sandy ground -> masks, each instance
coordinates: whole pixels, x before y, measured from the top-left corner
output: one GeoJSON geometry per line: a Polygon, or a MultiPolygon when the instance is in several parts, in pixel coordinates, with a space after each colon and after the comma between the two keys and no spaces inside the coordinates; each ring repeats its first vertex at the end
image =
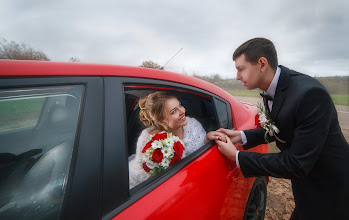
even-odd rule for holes
{"type": "MultiPolygon", "coordinates": [[[[290,180],[270,177],[267,189],[268,190],[267,199],[267,203],[265,219],[270,220],[288,220],[292,213],[295,205],[293,196],[292,191],[291,182],[290,180]]],[[[349,106],[343,106],[337,105],[336,107],[338,115],[339,122],[343,133],[347,141],[349,142],[349,106]]],[[[234,97],[241,101],[251,103],[255,105],[259,102],[263,102],[261,98],[245,97],[234,97]]],[[[271,144],[271,149],[277,150],[275,144],[271,144]]]]}

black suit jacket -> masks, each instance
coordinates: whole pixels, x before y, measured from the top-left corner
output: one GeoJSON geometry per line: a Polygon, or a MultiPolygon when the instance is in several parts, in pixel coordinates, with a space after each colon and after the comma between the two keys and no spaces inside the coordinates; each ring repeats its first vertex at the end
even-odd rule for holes
{"type": "MultiPolygon", "coordinates": [[[[271,115],[272,119],[280,130],[278,137],[287,143],[281,143],[273,137],[268,136],[270,140],[275,141],[281,153],[263,154],[241,151],[239,155],[239,162],[242,173],[245,177],[258,176],[270,176],[291,179],[297,212],[302,219],[349,219],[349,168],[349,147],[341,131],[337,117],[337,112],[330,96],[324,87],[316,79],[281,66],[281,73],[275,93],[271,115]]],[[[247,138],[247,143],[243,148],[247,149],[264,143],[264,129],[253,129],[244,131],[247,138]]]]}

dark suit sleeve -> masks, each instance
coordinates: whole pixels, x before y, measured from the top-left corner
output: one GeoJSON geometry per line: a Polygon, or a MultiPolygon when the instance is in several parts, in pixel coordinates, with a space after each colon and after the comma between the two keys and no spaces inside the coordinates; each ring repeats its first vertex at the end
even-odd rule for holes
{"type": "MultiPolygon", "coordinates": [[[[246,134],[247,143],[244,145],[243,146],[244,150],[257,146],[261,144],[265,144],[267,143],[265,140],[265,130],[261,128],[256,129],[244,130],[245,136],[246,134]]],[[[271,142],[275,141],[275,137],[270,137],[269,134],[267,134],[267,138],[269,142],[271,142]]]]}
{"type": "Polygon", "coordinates": [[[294,117],[296,121],[296,127],[294,131],[294,137],[290,146],[290,148],[279,153],[262,154],[251,152],[245,152],[241,151],[239,154],[239,161],[242,172],[245,177],[258,176],[270,176],[294,179],[301,178],[307,175],[311,170],[315,163],[318,159],[323,146],[326,140],[329,129],[331,119],[330,118],[332,111],[335,111],[330,96],[324,89],[316,87],[304,92],[299,101],[295,103],[296,109],[294,117]]]}

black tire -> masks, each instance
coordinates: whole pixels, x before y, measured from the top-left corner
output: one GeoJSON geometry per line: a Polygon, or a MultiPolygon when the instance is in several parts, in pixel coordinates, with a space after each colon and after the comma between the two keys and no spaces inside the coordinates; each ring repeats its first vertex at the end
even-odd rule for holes
{"type": "Polygon", "coordinates": [[[257,177],[252,187],[245,210],[244,216],[243,219],[246,220],[263,220],[265,216],[266,205],[267,191],[267,187],[266,178],[264,177],[257,177]]]}

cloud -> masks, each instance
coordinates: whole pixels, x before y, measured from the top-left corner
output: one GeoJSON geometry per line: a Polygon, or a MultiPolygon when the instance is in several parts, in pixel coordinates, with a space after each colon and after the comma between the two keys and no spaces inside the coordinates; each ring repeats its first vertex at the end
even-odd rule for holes
{"type": "Polygon", "coordinates": [[[77,57],[83,62],[91,62],[138,66],[145,60],[153,60],[163,66],[179,49],[184,48],[165,68],[171,71],[193,73],[204,75],[218,73],[225,77],[231,77],[235,75],[234,63],[231,59],[231,55],[240,44],[253,37],[267,37],[273,41],[278,51],[279,63],[311,75],[349,75],[349,47],[346,43],[349,29],[349,3],[339,0],[329,1],[278,1],[274,0],[260,1],[197,1],[157,1],[153,0],[117,1],[49,1],[38,1],[23,2],[4,0],[0,9],[0,37],[25,43],[46,53],[52,60],[67,61],[73,56],[77,57]]]}

